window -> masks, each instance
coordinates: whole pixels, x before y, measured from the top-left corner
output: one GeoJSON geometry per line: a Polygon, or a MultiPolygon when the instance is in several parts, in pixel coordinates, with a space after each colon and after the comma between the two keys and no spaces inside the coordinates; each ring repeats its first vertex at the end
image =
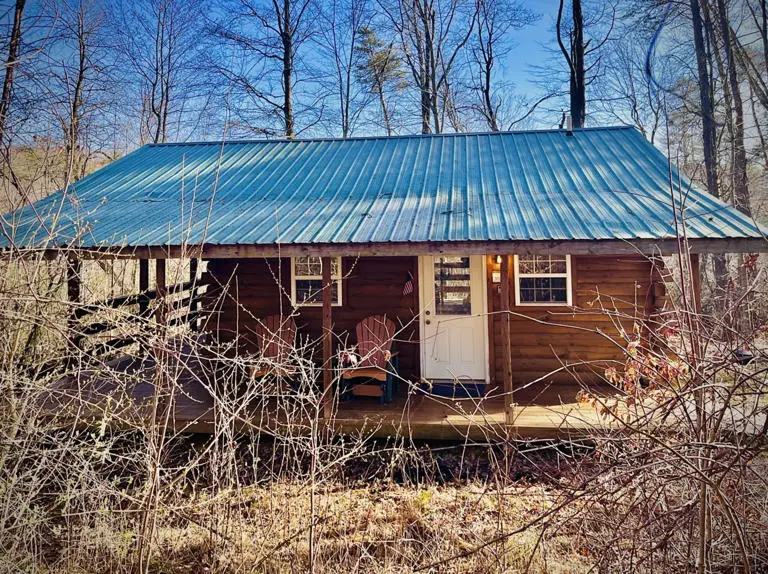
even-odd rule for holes
{"type": "Polygon", "coordinates": [[[516,305],[571,305],[571,264],[569,255],[558,256],[554,255],[541,255],[519,256],[514,257],[516,282],[515,289],[516,305]]]}
{"type": "MultiPolygon", "coordinates": [[[[292,301],[294,305],[322,306],[322,258],[317,256],[292,257],[291,263],[292,283],[292,301]]],[[[341,266],[341,257],[331,258],[332,299],[334,307],[341,305],[342,297],[341,266]]]]}
{"type": "Polygon", "coordinates": [[[434,265],[435,313],[439,315],[471,315],[470,263],[470,257],[435,257],[434,265]]]}

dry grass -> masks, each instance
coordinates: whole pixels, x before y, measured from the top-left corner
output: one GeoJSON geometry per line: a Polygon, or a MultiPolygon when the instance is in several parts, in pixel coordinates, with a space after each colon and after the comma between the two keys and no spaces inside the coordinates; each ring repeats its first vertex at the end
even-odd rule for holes
{"type": "MultiPolygon", "coordinates": [[[[439,561],[473,549],[503,532],[518,529],[551,507],[552,495],[545,487],[520,485],[493,492],[486,483],[475,483],[422,487],[379,482],[366,487],[350,487],[340,483],[325,485],[316,491],[316,521],[318,544],[315,561],[316,572],[412,572],[416,567],[439,561]]],[[[308,535],[311,510],[306,484],[290,481],[278,481],[222,492],[210,497],[202,494],[181,498],[158,512],[163,525],[156,533],[156,550],[149,571],[156,572],[301,572],[309,570],[310,558],[308,535]]],[[[539,542],[539,528],[534,528],[430,571],[453,572],[587,572],[591,563],[576,551],[569,535],[549,536],[539,542]]],[[[135,531],[108,519],[71,533],[62,528],[43,551],[48,572],[78,572],[131,571],[127,561],[135,547],[135,531]],[[68,539],[78,545],[78,553],[70,554],[64,546],[68,539]]]]}

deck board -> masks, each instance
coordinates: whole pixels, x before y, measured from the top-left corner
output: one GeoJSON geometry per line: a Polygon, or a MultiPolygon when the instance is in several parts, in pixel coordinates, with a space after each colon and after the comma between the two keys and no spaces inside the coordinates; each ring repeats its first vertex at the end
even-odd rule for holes
{"type": "MultiPolygon", "coordinates": [[[[402,438],[493,441],[510,437],[533,438],[582,437],[610,425],[592,406],[575,403],[576,387],[559,386],[521,393],[514,398],[519,402],[512,408],[510,424],[505,419],[505,398],[499,395],[470,399],[449,399],[410,390],[402,384],[392,403],[384,405],[373,397],[358,397],[335,401],[333,420],[328,420],[339,433],[386,437],[398,436],[402,438]]],[[[111,363],[108,369],[86,371],[77,377],[64,377],[55,384],[45,402],[45,409],[52,421],[69,424],[76,412],[80,424],[96,424],[108,410],[111,420],[118,420],[127,426],[145,423],[151,417],[155,383],[166,384],[159,380],[154,363],[124,360],[111,363]]],[[[173,397],[159,402],[159,408],[171,403],[172,426],[179,432],[214,432],[222,417],[220,411],[217,415],[214,385],[199,360],[188,358],[168,363],[165,371],[174,373],[173,397]]],[[[230,407],[238,410],[235,422],[242,431],[257,429],[270,433],[279,433],[291,426],[293,430],[307,426],[306,421],[298,421],[295,412],[289,414],[292,399],[260,396],[245,404],[230,400],[230,407]]]]}

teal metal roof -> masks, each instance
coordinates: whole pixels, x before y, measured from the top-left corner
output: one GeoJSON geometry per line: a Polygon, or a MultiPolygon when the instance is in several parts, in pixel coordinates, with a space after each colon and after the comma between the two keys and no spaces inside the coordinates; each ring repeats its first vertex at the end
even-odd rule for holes
{"type": "MultiPolygon", "coordinates": [[[[62,191],[3,218],[0,246],[8,247],[10,237],[22,247],[49,247],[70,243],[85,247],[197,244],[323,244],[529,240],[663,239],[675,236],[670,198],[668,160],[633,127],[576,129],[570,138],[563,130],[315,140],[271,140],[147,145],[72,185],[65,196],[62,191]]],[[[698,189],[686,189],[685,218],[689,238],[759,238],[766,232],[743,214],[698,189]]]]}

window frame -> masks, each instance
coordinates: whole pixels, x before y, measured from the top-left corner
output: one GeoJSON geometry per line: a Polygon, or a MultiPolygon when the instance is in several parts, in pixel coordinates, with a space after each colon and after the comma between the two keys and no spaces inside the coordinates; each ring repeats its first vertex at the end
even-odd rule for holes
{"type": "MultiPolygon", "coordinates": [[[[322,274],[318,275],[296,275],[296,260],[302,257],[317,257],[322,261],[323,257],[313,255],[297,256],[290,257],[291,279],[291,302],[294,307],[322,307],[322,301],[312,302],[298,302],[296,284],[297,280],[318,280],[322,281],[322,274]]],[[[343,284],[342,257],[338,256],[330,258],[336,260],[338,273],[335,275],[331,274],[331,280],[337,284],[337,300],[332,302],[332,307],[338,307],[342,306],[343,298],[343,284]]]]}
{"type": "Polygon", "coordinates": [[[514,259],[515,295],[515,305],[523,307],[548,307],[552,306],[567,307],[572,306],[572,274],[571,255],[565,254],[566,268],[566,273],[527,273],[521,274],[519,270],[520,266],[519,255],[515,254],[514,259]],[[566,278],[566,302],[557,302],[521,301],[520,296],[520,280],[524,278],[566,278]]]}

